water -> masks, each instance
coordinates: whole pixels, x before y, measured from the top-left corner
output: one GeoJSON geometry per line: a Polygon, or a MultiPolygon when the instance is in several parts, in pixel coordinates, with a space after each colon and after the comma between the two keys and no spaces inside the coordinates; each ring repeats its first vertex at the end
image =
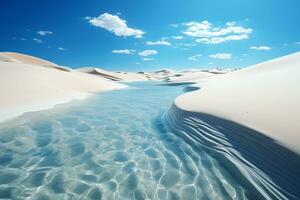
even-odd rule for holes
{"type": "Polygon", "coordinates": [[[199,199],[247,199],[251,198],[247,189],[240,184],[239,177],[235,177],[214,158],[203,149],[194,149],[182,139],[167,130],[161,116],[169,109],[174,98],[182,92],[183,86],[164,86],[149,82],[145,83],[130,83],[133,88],[126,90],[121,90],[98,94],[86,100],[63,105],[50,110],[25,114],[17,119],[0,125],[0,198],[15,199],[137,199],[184,199],[188,200],[199,199]]]}

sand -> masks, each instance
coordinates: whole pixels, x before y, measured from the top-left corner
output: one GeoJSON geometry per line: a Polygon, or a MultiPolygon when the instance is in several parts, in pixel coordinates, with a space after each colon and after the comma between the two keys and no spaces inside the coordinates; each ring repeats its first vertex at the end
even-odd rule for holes
{"type": "Polygon", "coordinates": [[[173,75],[167,77],[166,80],[169,84],[190,83],[198,83],[199,81],[207,78],[216,75],[216,74],[208,72],[198,71],[186,71],[184,72],[180,72],[176,73],[173,75]]]}
{"type": "Polygon", "coordinates": [[[58,65],[56,64],[43,59],[38,58],[36,57],[23,54],[19,53],[9,52],[0,52],[0,61],[12,62],[16,63],[20,63],[27,64],[44,66],[53,67],[58,67],[58,65]]]}
{"type": "Polygon", "coordinates": [[[125,82],[138,81],[142,81],[155,80],[157,79],[150,74],[145,72],[133,73],[135,72],[113,72],[104,70],[99,68],[91,67],[86,67],[82,68],[76,69],[77,71],[95,75],[109,80],[125,82]]]}
{"type": "MultiPolygon", "coordinates": [[[[0,121],[7,120],[20,115],[25,112],[47,109],[52,107],[57,104],[69,102],[74,99],[82,99],[95,92],[124,88],[128,86],[99,77],[84,73],[78,72],[74,70],[65,70],[57,69],[58,66],[54,64],[53,67],[44,67],[49,62],[45,61],[36,60],[36,58],[24,55],[20,57],[19,53],[16,58],[24,58],[21,62],[13,60],[0,61],[0,89],[1,93],[0,108],[0,121]],[[31,64],[24,64],[25,61],[31,64]]],[[[59,67],[64,69],[66,67],[59,67]]]]}
{"type": "Polygon", "coordinates": [[[197,86],[202,88],[196,91],[186,93],[176,98],[175,105],[182,110],[207,114],[235,122],[258,131],[268,136],[289,149],[300,154],[300,133],[299,135],[300,125],[299,120],[300,108],[299,104],[300,100],[300,94],[299,90],[300,86],[300,52],[293,54],[256,65],[248,68],[222,75],[210,77],[199,81],[197,86]]]}

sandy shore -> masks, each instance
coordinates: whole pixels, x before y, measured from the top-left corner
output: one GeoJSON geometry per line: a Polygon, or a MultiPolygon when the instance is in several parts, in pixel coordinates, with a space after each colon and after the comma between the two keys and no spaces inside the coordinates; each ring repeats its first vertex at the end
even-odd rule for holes
{"type": "Polygon", "coordinates": [[[125,88],[126,86],[100,77],[72,70],[64,70],[66,69],[50,62],[24,55],[14,54],[5,55],[1,54],[0,60],[0,89],[1,93],[0,108],[0,122],[17,116],[25,112],[27,112],[50,108],[57,104],[69,102],[74,99],[82,99],[92,93],[102,91],[125,88]]]}
{"type": "Polygon", "coordinates": [[[300,52],[290,55],[266,62],[244,69],[223,75],[210,77],[207,79],[196,81],[199,85],[193,85],[202,89],[184,94],[178,97],[175,101],[175,105],[182,110],[208,114],[233,121],[259,131],[274,139],[286,147],[300,154],[300,136],[299,132],[300,128],[299,120],[300,106],[299,108],[300,96],[299,90],[300,86],[299,76],[300,78],[300,52]]]}

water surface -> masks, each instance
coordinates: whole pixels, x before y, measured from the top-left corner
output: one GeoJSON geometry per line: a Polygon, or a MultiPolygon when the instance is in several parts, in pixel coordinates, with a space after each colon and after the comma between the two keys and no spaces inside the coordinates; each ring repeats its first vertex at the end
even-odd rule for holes
{"type": "Polygon", "coordinates": [[[137,199],[184,199],[188,200],[199,199],[251,199],[251,193],[240,184],[239,177],[235,177],[212,156],[201,149],[194,149],[182,139],[167,130],[162,119],[163,114],[170,108],[175,97],[182,93],[183,86],[163,86],[152,82],[131,83],[132,88],[98,94],[86,100],[59,106],[51,110],[29,113],[9,122],[0,125],[0,198],[15,199],[137,199]]]}

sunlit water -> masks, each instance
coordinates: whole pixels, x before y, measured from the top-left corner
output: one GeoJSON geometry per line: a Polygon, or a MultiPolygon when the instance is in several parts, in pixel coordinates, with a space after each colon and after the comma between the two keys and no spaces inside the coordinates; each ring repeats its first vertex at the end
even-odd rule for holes
{"type": "Polygon", "coordinates": [[[15,199],[137,199],[184,199],[188,200],[199,199],[249,199],[251,194],[239,183],[239,177],[234,177],[215,159],[203,150],[199,149],[194,149],[182,139],[167,130],[161,116],[169,109],[174,98],[182,92],[183,86],[162,86],[150,83],[133,83],[131,89],[121,90],[98,94],[86,100],[63,105],[50,110],[26,114],[14,120],[0,125],[0,198],[15,199]]]}

